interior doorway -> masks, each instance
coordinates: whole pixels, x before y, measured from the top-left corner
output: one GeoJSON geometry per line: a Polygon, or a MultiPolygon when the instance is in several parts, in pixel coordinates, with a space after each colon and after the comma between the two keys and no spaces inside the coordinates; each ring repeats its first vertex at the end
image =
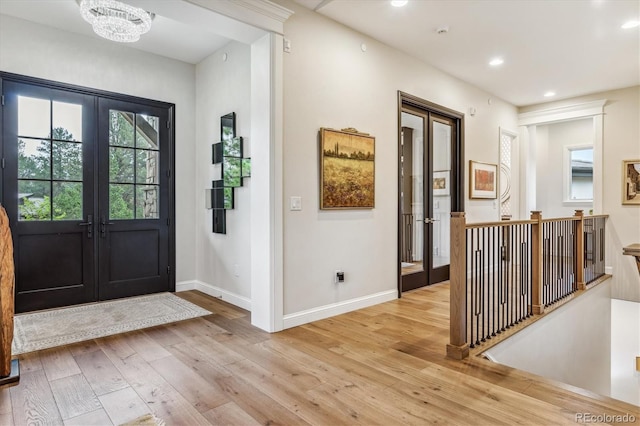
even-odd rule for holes
{"type": "Polygon", "coordinates": [[[404,93],[399,92],[399,178],[398,249],[399,293],[444,281],[449,278],[450,238],[450,212],[463,210],[464,189],[463,183],[463,114],[404,93]]]}

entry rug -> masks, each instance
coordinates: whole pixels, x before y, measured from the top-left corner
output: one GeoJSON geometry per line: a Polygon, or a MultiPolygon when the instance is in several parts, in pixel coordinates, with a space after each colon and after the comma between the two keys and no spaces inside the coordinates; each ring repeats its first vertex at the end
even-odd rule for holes
{"type": "Polygon", "coordinates": [[[170,293],[160,293],[151,295],[109,301],[18,315],[14,319],[14,335],[12,354],[15,355],[126,332],[198,317],[212,313],[170,293]]]}

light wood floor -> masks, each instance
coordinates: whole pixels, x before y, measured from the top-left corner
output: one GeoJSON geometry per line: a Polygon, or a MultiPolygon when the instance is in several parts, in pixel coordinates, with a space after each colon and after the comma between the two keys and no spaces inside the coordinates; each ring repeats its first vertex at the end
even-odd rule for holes
{"type": "Polygon", "coordinates": [[[476,358],[461,362],[446,359],[443,355],[448,334],[448,286],[443,284],[405,294],[402,299],[270,335],[252,327],[247,312],[197,292],[178,293],[185,298],[216,313],[209,316],[173,324],[38,352],[21,356],[22,379],[18,386],[0,390],[0,425],[55,424],[78,425],[98,425],[120,424],[149,412],[164,420],[168,426],[205,424],[226,425],[423,425],[432,423],[462,425],[540,425],[575,424],[576,413],[619,415],[630,413],[640,422],[640,408],[476,358]]]}

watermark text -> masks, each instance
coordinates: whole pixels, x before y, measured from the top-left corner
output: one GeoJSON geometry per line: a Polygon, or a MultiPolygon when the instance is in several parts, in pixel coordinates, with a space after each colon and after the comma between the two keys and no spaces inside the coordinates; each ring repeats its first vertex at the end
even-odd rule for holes
{"type": "Polygon", "coordinates": [[[633,423],[636,421],[636,417],[630,413],[614,415],[610,414],[600,414],[588,413],[584,413],[576,413],[575,420],[578,423],[588,424],[589,423],[633,423]]]}

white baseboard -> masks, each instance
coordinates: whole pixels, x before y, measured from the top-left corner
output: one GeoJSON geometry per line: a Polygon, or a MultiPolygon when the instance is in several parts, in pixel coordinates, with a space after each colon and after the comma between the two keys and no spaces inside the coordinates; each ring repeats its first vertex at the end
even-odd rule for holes
{"type": "Polygon", "coordinates": [[[195,290],[197,286],[197,281],[193,280],[189,280],[191,281],[185,281],[177,282],[176,285],[175,291],[178,292],[191,290],[195,290]]]}
{"type": "Polygon", "coordinates": [[[605,266],[604,273],[608,275],[612,275],[613,277],[613,267],[611,266],[605,266]]]}
{"type": "Polygon", "coordinates": [[[397,299],[398,295],[397,290],[389,290],[362,297],[340,302],[290,314],[284,315],[283,320],[283,329],[290,328],[311,322],[331,317],[381,303],[397,299]]]}
{"type": "Polygon", "coordinates": [[[184,281],[176,283],[176,292],[192,290],[197,290],[213,297],[215,297],[246,310],[251,311],[251,299],[236,294],[207,283],[196,280],[191,281],[184,281]]]}

